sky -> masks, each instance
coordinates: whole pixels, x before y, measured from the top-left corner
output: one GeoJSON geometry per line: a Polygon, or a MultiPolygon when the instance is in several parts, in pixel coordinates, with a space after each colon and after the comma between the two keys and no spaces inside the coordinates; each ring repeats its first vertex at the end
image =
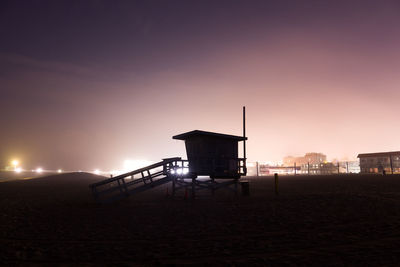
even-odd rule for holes
{"type": "Polygon", "coordinates": [[[242,106],[246,106],[247,157],[249,161],[278,161],[288,155],[299,156],[309,152],[323,152],[330,159],[354,160],[358,153],[400,150],[398,139],[400,124],[398,119],[400,94],[400,2],[396,1],[196,1],[73,1],[4,1],[0,2],[0,166],[7,165],[11,159],[18,158],[26,169],[38,166],[49,169],[119,169],[125,159],[137,159],[153,161],[176,156],[186,158],[184,142],[172,139],[173,135],[197,129],[237,135],[242,135],[242,106]]]}

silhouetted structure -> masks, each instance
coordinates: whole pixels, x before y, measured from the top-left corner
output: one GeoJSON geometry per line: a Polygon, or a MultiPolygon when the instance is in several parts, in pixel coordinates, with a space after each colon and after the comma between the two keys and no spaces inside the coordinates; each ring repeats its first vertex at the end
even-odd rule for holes
{"type": "Polygon", "coordinates": [[[185,142],[188,160],[183,160],[179,157],[165,159],[155,164],[95,183],[90,185],[93,195],[98,202],[108,202],[120,199],[135,193],[141,192],[172,181],[172,194],[175,195],[176,190],[185,189],[185,199],[188,194],[188,188],[191,188],[191,198],[195,197],[196,190],[209,189],[214,193],[215,190],[222,188],[230,189],[229,186],[234,185],[234,192],[237,193],[237,184],[239,178],[247,173],[246,162],[246,140],[247,140],[245,128],[245,107],[243,107],[243,136],[237,136],[197,130],[173,136],[173,139],[184,140],[185,142]],[[238,158],[238,142],[243,140],[243,158],[238,158]],[[229,179],[231,181],[218,182],[214,180],[218,178],[229,179]],[[208,176],[212,179],[205,180],[196,178],[199,176],[208,176]]]}
{"type": "Polygon", "coordinates": [[[229,189],[229,186],[234,185],[235,189],[233,191],[237,192],[237,181],[242,175],[246,175],[246,158],[238,158],[238,142],[247,140],[247,137],[236,136],[197,130],[174,136],[173,139],[184,140],[185,142],[188,160],[183,160],[179,157],[164,159],[160,162],[89,185],[97,202],[111,202],[128,196],[136,193],[141,192],[172,181],[172,194],[174,195],[177,190],[181,189],[185,190],[185,197],[187,197],[189,187],[191,195],[194,199],[196,190],[203,189],[209,189],[213,192],[218,189],[223,188],[229,189]],[[199,176],[210,176],[211,180],[203,180],[195,179],[199,176]],[[216,178],[230,179],[230,181],[220,182],[215,181],[216,178]]]}
{"type": "Polygon", "coordinates": [[[238,158],[238,142],[241,141],[247,140],[247,137],[237,136],[197,130],[173,136],[173,139],[184,140],[189,164],[189,172],[194,178],[198,176],[209,176],[212,178],[240,178],[240,176],[245,175],[245,158],[238,158]]]}
{"type": "Polygon", "coordinates": [[[237,193],[237,179],[246,174],[246,158],[238,158],[238,142],[248,140],[244,137],[208,132],[196,130],[176,136],[172,138],[185,141],[188,158],[188,160],[183,160],[179,157],[163,159],[164,160],[146,167],[113,177],[90,185],[93,195],[98,202],[110,202],[121,199],[130,195],[138,193],[172,181],[172,194],[174,195],[177,190],[185,190],[185,199],[187,196],[189,188],[193,199],[197,190],[204,189],[210,189],[213,194],[215,190],[223,188],[228,189],[232,184],[235,188],[232,190],[237,193]],[[196,179],[199,176],[210,176],[211,179],[205,180],[196,179]],[[216,178],[231,179],[229,181],[219,182],[215,181],[216,178]]]}

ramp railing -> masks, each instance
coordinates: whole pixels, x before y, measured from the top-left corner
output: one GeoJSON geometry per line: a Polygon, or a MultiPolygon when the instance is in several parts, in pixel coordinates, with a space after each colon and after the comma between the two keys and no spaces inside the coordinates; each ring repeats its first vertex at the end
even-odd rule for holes
{"type": "Polygon", "coordinates": [[[189,166],[187,160],[183,160],[179,157],[175,157],[173,158],[163,159],[163,161],[123,174],[89,185],[90,188],[94,197],[97,202],[112,202],[129,196],[136,193],[141,192],[166,183],[170,181],[174,178],[180,177],[183,178],[189,175],[189,166]]]}

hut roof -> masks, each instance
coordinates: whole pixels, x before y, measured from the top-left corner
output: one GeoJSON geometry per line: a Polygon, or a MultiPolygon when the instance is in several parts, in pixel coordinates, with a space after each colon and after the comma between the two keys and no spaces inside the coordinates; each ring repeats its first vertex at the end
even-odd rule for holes
{"type": "Polygon", "coordinates": [[[222,138],[235,140],[238,141],[242,141],[247,140],[247,137],[230,135],[218,133],[204,131],[198,130],[195,130],[188,132],[173,136],[172,138],[175,139],[181,140],[185,140],[192,137],[197,136],[206,136],[222,138]]]}

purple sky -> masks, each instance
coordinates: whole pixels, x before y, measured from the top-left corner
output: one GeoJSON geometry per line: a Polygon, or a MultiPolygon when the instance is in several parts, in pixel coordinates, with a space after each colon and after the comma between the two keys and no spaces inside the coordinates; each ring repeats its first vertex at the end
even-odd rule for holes
{"type": "Polygon", "coordinates": [[[400,3],[395,1],[102,1],[1,1],[0,6],[0,110],[1,118],[0,162],[3,167],[11,158],[19,158],[25,168],[40,166],[50,169],[104,169],[119,168],[125,158],[157,161],[162,158],[174,156],[186,157],[183,142],[170,139],[173,135],[196,129],[240,135],[242,105],[247,106],[248,157],[250,161],[276,161],[287,155],[301,155],[307,152],[323,152],[330,158],[355,158],[358,153],[399,150],[400,53],[400,3]]]}

